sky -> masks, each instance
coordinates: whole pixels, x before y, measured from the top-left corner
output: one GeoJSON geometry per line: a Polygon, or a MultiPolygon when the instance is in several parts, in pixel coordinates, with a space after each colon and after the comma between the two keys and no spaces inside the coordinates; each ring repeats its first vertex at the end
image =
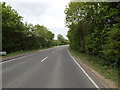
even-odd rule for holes
{"type": "Polygon", "coordinates": [[[65,27],[65,16],[64,11],[66,7],[70,1],[71,0],[15,0],[17,1],[13,0],[1,0],[7,3],[6,4],[11,6],[14,9],[22,16],[25,18],[23,18],[23,22],[25,22],[30,23],[34,25],[36,24],[43,25],[46,27],[55,34],[55,39],[57,39],[57,35],[60,34],[61,34],[67,39],[66,35],[67,35],[68,28],[65,27]]]}

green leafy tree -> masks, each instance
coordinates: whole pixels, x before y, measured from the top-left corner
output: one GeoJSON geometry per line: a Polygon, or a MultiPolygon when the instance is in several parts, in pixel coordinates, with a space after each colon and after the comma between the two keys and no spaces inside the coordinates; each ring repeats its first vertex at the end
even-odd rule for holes
{"type": "Polygon", "coordinates": [[[22,16],[19,15],[15,10],[10,7],[12,6],[7,6],[5,2],[3,2],[2,5],[2,20],[3,18],[2,23],[2,42],[3,46],[2,44],[2,49],[8,52],[15,51],[15,50],[19,50],[21,46],[22,36],[23,38],[24,24],[22,22],[22,16]]]}
{"type": "Polygon", "coordinates": [[[66,18],[66,25],[69,29],[67,36],[69,40],[71,48],[78,51],[100,57],[100,58],[104,58],[106,62],[105,64],[110,65],[116,66],[118,64],[119,58],[118,52],[119,38],[118,36],[120,32],[118,32],[120,20],[119,14],[120,15],[119,9],[120,7],[120,3],[116,2],[112,3],[114,2],[70,2],[66,8],[65,10],[66,18]],[[113,37],[117,37],[115,38],[113,40],[113,37]],[[113,56],[114,54],[115,56],[115,57],[113,56]]]}
{"type": "Polygon", "coordinates": [[[2,4],[2,20],[3,18],[2,27],[3,32],[2,37],[2,47],[3,45],[2,49],[8,53],[22,50],[28,50],[40,48],[50,47],[52,46],[53,38],[54,38],[54,34],[45,27],[40,25],[36,25],[24,23],[22,21],[23,17],[18,14],[17,11],[16,11],[10,6],[9,5],[7,6],[5,2],[0,3],[2,4]]]}
{"type": "Polygon", "coordinates": [[[68,41],[60,34],[59,33],[57,37],[58,39],[58,45],[63,45],[68,44],[68,41]]]}

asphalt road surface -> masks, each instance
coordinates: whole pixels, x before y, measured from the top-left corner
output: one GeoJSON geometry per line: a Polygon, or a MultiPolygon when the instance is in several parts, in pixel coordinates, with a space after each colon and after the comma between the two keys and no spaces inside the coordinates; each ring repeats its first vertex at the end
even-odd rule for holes
{"type": "Polygon", "coordinates": [[[2,63],[2,87],[5,88],[99,88],[98,84],[90,77],[89,76],[86,71],[82,70],[82,69],[78,64],[71,56],[68,51],[68,46],[60,46],[62,47],[57,47],[46,50],[43,50],[36,53],[19,58],[9,61],[2,63]]]}

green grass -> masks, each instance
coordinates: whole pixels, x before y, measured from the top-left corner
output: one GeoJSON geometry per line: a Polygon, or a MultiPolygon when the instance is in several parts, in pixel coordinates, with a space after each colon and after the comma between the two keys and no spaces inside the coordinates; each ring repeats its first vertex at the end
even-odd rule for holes
{"type": "Polygon", "coordinates": [[[120,85],[120,80],[118,80],[118,69],[117,68],[113,68],[109,66],[104,65],[105,61],[102,59],[100,59],[97,57],[85,54],[86,53],[81,53],[77,51],[73,50],[69,48],[69,50],[71,53],[73,55],[78,58],[80,58],[81,61],[91,67],[102,75],[107,79],[109,79],[113,81],[115,83],[117,84],[115,85],[120,85]]]}
{"type": "MultiPolygon", "coordinates": [[[[47,48],[41,48],[43,49],[39,48],[41,49],[28,50],[22,52],[18,51],[11,53],[6,54],[8,55],[2,56],[0,58],[2,57],[3,58],[7,57],[14,56],[27,53],[32,52],[39,51],[37,50],[49,49],[47,48]]],[[[51,46],[50,48],[52,48],[51,46]]]]}

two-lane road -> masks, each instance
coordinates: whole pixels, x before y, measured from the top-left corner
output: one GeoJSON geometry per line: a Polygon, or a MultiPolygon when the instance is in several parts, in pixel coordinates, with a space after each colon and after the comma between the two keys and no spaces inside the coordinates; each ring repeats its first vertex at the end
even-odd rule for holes
{"type": "Polygon", "coordinates": [[[43,50],[28,56],[19,58],[12,61],[6,62],[2,64],[2,87],[5,88],[96,88],[98,87],[94,85],[97,85],[94,81],[92,82],[90,77],[85,74],[72,58],[67,50],[68,46],[60,46],[62,47],[58,47],[47,50],[43,50]]]}

